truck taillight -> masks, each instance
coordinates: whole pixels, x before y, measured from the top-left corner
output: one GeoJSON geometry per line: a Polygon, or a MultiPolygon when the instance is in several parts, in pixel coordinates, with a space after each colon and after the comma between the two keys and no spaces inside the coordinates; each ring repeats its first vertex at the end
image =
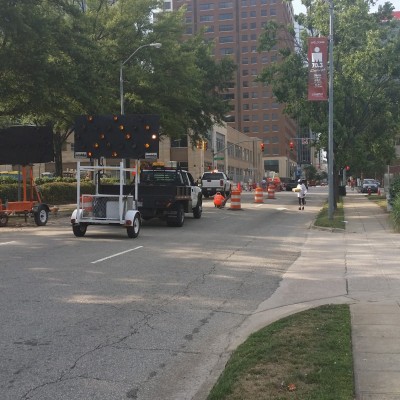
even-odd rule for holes
{"type": "Polygon", "coordinates": [[[220,185],[222,188],[224,184],[224,180],[222,178],[220,181],[220,185]]]}

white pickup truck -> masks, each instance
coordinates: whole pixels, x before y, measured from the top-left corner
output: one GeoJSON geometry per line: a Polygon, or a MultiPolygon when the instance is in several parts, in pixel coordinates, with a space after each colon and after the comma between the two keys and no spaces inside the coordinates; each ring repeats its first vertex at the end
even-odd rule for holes
{"type": "Polygon", "coordinates": [[[218,171],[206,172],[202,175],[201,182],[202,192],[203,196],[207,198],[214,195],[219,192],[226,197],[230,195],[231,191],[231,181],[225,173],[218,171]]]}

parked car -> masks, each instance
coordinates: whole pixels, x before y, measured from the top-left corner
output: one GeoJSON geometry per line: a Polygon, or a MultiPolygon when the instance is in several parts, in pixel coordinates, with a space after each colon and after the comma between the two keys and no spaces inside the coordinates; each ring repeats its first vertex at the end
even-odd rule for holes
{"type": "Polygon", "coordinates": [[[377,193],[378,191],[378,187],[379,187],[376,180],[372,179],[364,179],[362,182],[361,192],[364,193],[368,193],[369,191],[372,193],[377,193]]]}

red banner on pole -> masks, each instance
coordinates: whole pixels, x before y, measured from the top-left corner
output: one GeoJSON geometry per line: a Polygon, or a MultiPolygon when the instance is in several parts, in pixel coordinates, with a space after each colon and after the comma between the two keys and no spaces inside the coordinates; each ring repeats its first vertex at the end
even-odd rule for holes
{"type": "Polygon", "coordinates": [[[328,44],[328,39],[325,37],[309,37],[308,40],[308,101],[324,101],[328,100],[327,87],[327,66],[328,56],[327,52],[328,44]]]}

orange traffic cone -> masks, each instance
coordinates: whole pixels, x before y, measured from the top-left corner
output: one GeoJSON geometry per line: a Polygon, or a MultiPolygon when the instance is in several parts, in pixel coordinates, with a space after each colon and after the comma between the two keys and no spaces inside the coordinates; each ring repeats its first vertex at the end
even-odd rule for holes
{"type": "Polygon", "coordinates": [[[237,184],[237,191],[238,189],[241,193],[242,191],[242,190],[240,182],[237,184]]]}
{"type": "Polygon", "coordinates": [[[224,206],[225,202],[224,201],[225,199],[223,195],[222,196],[220,192],[217,192],[214,197],[214,203],[215,207],[216,207],[220,208],[224,206]]]}

